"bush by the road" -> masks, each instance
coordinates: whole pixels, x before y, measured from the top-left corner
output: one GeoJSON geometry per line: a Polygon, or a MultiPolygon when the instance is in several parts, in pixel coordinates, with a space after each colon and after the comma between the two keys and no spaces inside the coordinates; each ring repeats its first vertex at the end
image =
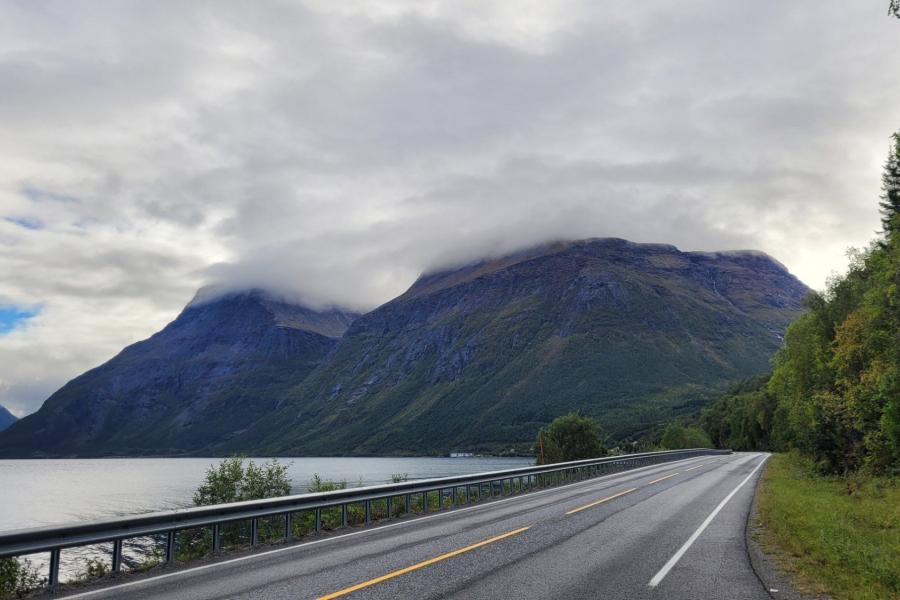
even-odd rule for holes
{"type": "Polygon", "coordinates": [[[0,599],[4,600],[15,598],[21,598],[44,585],[46,581],[28,561],[15,558],[0,558],[0,599]]]}
{"type": "Polygon", "coordinates": [[[534,446],[534,452],[538,459],[538,464],[546,464],[599,457],[607,453],[601,440],[599,426],[593,419],[581,416],[575,413],[555,418],[550,424],[539,431],[534,446]]]}
{"type": "Polygon", "coordinates": [[[673,450],[695,448],[708,448],[713,446],[709,436],[699,427],[681,425],[676,422],[668,424],[663,434],[660,444],[664,449],[673,450]]]}

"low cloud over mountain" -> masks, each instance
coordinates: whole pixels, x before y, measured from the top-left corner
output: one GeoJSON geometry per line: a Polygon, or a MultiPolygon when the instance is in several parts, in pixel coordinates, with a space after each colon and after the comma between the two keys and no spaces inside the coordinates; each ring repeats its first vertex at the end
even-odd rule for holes
{"type": "Polygon", "coordinates": [[[572,2],[532,3],[382,1],[352,4],[314,0],[257,7],[241,3],[7,3],[0,7],[0,75],[5,85],[0,117],[0,306],[42,306],[40,313],[0,337],[0,401],[19,416],[30,412],[65,381],[164,326],[203,284],[281,289],[314,307],[337,303],[354,310],[370,309],[401,293],[422,272],[555,239],[612,235],[639,241],[673,243],[686,250],[760,249],[781,260],[806,283],[819,288],[848,245],[862,245],[878,227],[876,203],[887,135],[900,121],[900,42],[880,3],[812,2],[572,2]]]}

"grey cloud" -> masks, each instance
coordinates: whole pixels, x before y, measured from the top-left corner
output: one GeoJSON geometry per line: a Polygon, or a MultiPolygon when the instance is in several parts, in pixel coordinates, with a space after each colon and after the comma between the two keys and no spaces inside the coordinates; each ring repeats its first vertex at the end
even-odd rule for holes
{"type": "Polygon", "coordinates": [[[821,286],[830,270],[842,266],[847,245],[863,245],[878,227],[879,172],[890,134],[900,123],[900,42],[896,23],[865,3],[765,1],[739,4],[711,0],[596,3],[576,0],[522,6],[501,2],[280,2],[133,2],[11,2],[0,7],[0,215],[42,223],[38,231],[0,220],[0,298],[45,309],[22,329],[0,338],[0,402],[29,413],[54,387],[168,322],[201,284],[266,286],[314,305],[339,304],[364,311],[402,292],[420,272],[553,239],[609,235],[697,250],[760,249],[780,259],[810,285],[821,286]]]}

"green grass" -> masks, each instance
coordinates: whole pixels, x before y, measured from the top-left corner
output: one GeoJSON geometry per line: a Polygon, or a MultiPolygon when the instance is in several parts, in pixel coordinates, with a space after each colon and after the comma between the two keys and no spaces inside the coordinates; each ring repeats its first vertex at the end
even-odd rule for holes
{"type": "Polygon", "coordinates": [[[835,600],[883,600],[900,598],[900,478],[824,477],[815,474],[809,462],[795,454],[780,454],[771,458],[762,479],[758,499],[759,516],[764,529],[762,545],[788,573],[792,575],[801,591],[830,594],[835,600]]]}

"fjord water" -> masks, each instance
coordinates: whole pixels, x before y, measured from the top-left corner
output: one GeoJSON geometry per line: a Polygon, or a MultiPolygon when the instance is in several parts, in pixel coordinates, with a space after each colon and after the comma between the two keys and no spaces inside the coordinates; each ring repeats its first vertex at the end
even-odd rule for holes
{"type": "MultiPolygon", "coordinates": [[[[193,492],[202,481],[207,469],[221,460],[216,458],[111,458],[107,459],[50,459],[0,460],[0,531],[55,524],[63,524],[191,506],[193,492]]],[[[388,483],[392,474],[405,473],[411,480],[521,467],[532,463],[532,459],[483,457],[453,458],[330,458],[284,458],[278,460],[288,465],[294,493],[306,492],[310,480],[314,474],[337,481],[346,480],[349,486],[388,483]]],[[[269,459],[254,458],[255,463],[269,459]]]]}

